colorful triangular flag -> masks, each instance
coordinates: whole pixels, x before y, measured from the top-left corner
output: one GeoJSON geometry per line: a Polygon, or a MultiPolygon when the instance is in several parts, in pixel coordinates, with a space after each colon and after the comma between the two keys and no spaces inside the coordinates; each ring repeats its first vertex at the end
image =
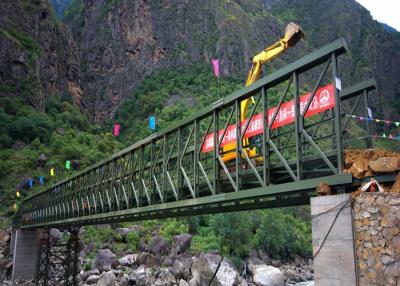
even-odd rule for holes
{"type": "Polygon", "coordinates": [[[400,122],[395,122],[395,124],[397,127],[400,126],[400,122]]]}

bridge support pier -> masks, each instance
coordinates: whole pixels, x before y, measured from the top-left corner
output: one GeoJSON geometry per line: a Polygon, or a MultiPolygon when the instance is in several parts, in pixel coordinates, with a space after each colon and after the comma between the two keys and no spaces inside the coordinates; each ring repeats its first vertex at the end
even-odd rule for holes
{"type": "Polygon", "coordinates": [[[357,285],[355,249],[353,219],[350,194],[341,194],[339,195],[315,197],[311,199],[312,233],[314,259],[315,286],[353,286],[357,285]]]}
{"type": "Polygon", "coordinates": [[[37,260],[37,250],[39,235],[38,231],[34,230],[24,230],[18,229],[14,231],[13,238],[12,248],[11,250],[13,254],[13,263],[12,280],[14,281],[18,279],[25,280],[31,280],[35,277],[35,273],[37,260]]]}

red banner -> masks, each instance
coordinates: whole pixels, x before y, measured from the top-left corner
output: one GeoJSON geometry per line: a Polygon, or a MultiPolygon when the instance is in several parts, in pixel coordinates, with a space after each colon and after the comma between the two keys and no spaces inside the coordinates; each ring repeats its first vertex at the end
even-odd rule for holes
{"type": "MultiPolygon", "coordinates": [[[[335,107],[334,88],[333,84],[330,84],[318,89],[304,117],[309,117],[335,107]]],[[[295,113],[294,100],[290,100],[282,104],[272,125],[272,129],[284,126],[295,122],[295,113]]],[[[253,116],[247,129],[245,134],[245,138],[249,138],[263,133],[263,123],[262,112],[253,116]]],[[[220,146],[236,142],[236,123],[228,126],[227,130],[220,146]]],[[[206,137],[205,141],[202,147],[202,152],[205,153],[214,150],[214,133],[209,133],[206,137]]],[[[303,113],[311,93],[309,93],[300,97],[300,112],[303,113]]],[[[267,122],[271,121],[277,107],[274,107],[268,110],[268,115],[267,122]]],[[[223,129],[218,131],[218,137],[220,141],[223,134],[223,129]]],[[[242,132],[246,124],[247,120],[243,120],[241,124],[242,132]]]]}

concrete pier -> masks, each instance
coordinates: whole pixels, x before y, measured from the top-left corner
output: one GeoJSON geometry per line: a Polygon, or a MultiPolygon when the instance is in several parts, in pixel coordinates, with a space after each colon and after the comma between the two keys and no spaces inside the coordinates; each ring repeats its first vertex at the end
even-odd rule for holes
{"type": "Polygon", "coordinates": [[[34,230],[21,230],[19,229],[14,231],[13,238],[13,247],[11,250],[13,254],[13,263],[12,280],[14,281],[18,279],[26,280],[30,280],[35,277],[35,273],[37,258],[37,252],[38,240],[39,236],[38,231],[34,230]]]}
{"type": "Polygon", "coordinates": [[[355,286],[357,283],[353,221],[351,205],[351,198],[349,194],[343,194],[339,195],[317,197],[311,198],[312,232],[313,242],[314,264],[315,286],[355,286]]]}

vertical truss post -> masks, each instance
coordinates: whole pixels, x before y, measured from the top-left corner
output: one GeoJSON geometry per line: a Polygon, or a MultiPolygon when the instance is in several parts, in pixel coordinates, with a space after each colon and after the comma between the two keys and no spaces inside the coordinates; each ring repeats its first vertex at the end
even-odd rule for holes
{"type": "MultiPolygon", "coordinates": [[[[366,134],[367,132],[366,140],[367,148],[372,148],[372,142],[370,120],[365,120],[366,128],[366,134]]],[[[364,105],[365,113],[367,116],[365,117],[369,117],[368,114],[368,93],[367,89],[364,89],[363,93],[364,105]]]]}
{"type": "Polygon", "coordinates": [[[241,188],[241,179],[240,181],[241,173],[241,156],[242,148],[241,131],[242,131],[241,126],[241,114],[240,116],[241,110],[241,104],[240,100],[236,100],[235,102],[236,116],[235,114],[236,122],[236,151],[235,149],[236,155],[235,165],[236,171],[236,187],[238,192],[241,188]]]}
{"type": "Polygon", "coordinates": [[[301,115],[300,104],[299,91],[299,87],[298,76],[297,71],[293,72],[294,91],[295,123],[295,129],[296,139],[295,137],[296,145],[296,155],[297,159],[296,163],[297,179],[295,180],[300,180],[302,179],[303,167],[302,160],[303,162],[302,156],[303,158],[303,147],[302,132],[304,124],[304,116],[301,115]]]}
{"type": "Polygon", "coordinates": [[[343,170],[343,160],[344,162],[343,156],[344,156],[343,152],[341,122],[341,111],[340,107],[341,103],[338,90],[336,84],[336,78],[338,77],[337,66],[337,58],[335,53],[332,53],[332,78],[334,86],[335,105],[334,109],[335,117],[335,131],[336,145],[337,157],[338,171],[340,174],[343,170]]]}
{"type": "Polygon", "coordinates": [[[194,138],[193,163],[194,184],[194,189],[195,197],[199,197],[199,168],[198,170],[199,154],[198,149],[202,147],[200,146],[199,148],[199,144],[200,128],[198,119],[197,118],[194,122],[194,138]]]}
{"type": "Polygon", "coordinates": [[[38,244],[38,251],[36,269],[35,282],[35,286],[47,286],[48,284],[48,277],[49,269],[50,255],[51,247],[50,240],[50,236],[48,231],[46,231],[41,233],[40,232],[40,236],[38,244]]]}
{"type": "Polygon", "coordinates": [[[264,186],[266,186],[270,185],[270,162],[269,141],[269,123],[267,119],[268,117],[267,91],[265,87],[262,87],[261,90],[262,101],[263,127],[262,151],[263,153],[263,176],[264,186]]]}
{"type": "Polygon", "coordinates": [[[78,229],[72,229],[74,230],[70,230],[70,236],[67,243],[65,263],[64,267],[65,271],[65,286],[77,286],[78,284],[77,273],[78,275],[78,258],[80,249],[79,244],[78,229]]]}
{"type": "Polygon", "coordinates": [[[180,128],[178,128],[177,133],[177,155],[176,159],[177,185],[177,189],[178,199],[182,199],[183,189],[183,183],[181,170],[180,165],[180,157],[183,156],[182,151],[182,129],[180,128]]]}
{"type": "Polygon", "coordinates": [[[214,194],[220,193],[219,192],[219,178],[220,172],[218,159],[219,153],[220,151],[218,146],[219,136],[218,131],[219,133],[218,118],[218,111],[214,109],[213,113],[214,129],[214,154],[213,158],[214,168],[213,172],[214,172],[213,184],[214,194]]]}

